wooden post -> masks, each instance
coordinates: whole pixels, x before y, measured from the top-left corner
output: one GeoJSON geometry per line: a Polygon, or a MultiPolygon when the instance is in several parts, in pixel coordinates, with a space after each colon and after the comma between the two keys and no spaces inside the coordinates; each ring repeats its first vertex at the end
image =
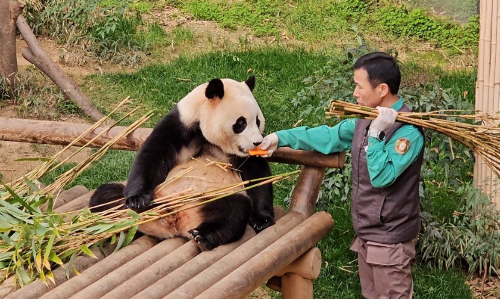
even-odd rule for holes
{"type": "Polygon", "coordinates": [[[0,80],[5,80],[10,89],[9,93],[13,96],[18,84],[16,74],[17,76],[18,70],[16,51],[16,21],[19,16],[20,15],[25,4],[21,2],[12,0],[1,0],[0,3],[0,80]]]}
{"type": "Polygon", "coordinates": [[[306,216],[310,216],[314,211],[315,206],[316,202],[324,175],[325,171],[325,168],[319,168],[313,167],[303,166],[296,185],[292,195],[290,210],[296,211],[301,213],[306,216]]]}

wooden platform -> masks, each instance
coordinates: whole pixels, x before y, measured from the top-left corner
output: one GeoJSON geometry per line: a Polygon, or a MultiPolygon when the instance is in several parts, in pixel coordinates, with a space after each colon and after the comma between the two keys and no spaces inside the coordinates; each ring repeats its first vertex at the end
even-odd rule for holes
{"type": "MultiPolygon", "coordinates": [[[[322,155],[318,153],[296,151],[289,149],[279,149],[269,160],[273,162],[299,164],[303,166],[293,193],[289,212],[279,207],[275,207],[277,221],[275,225],[266,229],[257,235],[249,226],[244,236],[237,242],[222,246],[210,251],[201,252],[194,242],[179,238],[160,241],[148,236],[139,237],[126,247],[115,252],[113,245],[106,245],[102,251],[92,249],[97,259],[86,256],[77,257],[72,263],[81,274],[73,275],[67,280],[64,267],[54,270],[56,284],[49,283],[49,286],[38,280],[18,290],[14,290],[13,278],[6,280],[0,287],[0,298],[12,299],[101,298],[113,299],[140,298],[150,299],[157,298],[243,298],[267,281],[271,288],[282,291],[283,298],[294,298],[307,299],[313,297],[313,281],[319,274],[321,263],[321,255],[315,244],[329,233],[334,223],[332,217],[326,212],[313,212],[326,167],[343,167],[344,154],[322,155]]],[[[92,192],[80,185],[62,193],[58,199],[56,212],[71,211],[87,206],[92,192]]]]}

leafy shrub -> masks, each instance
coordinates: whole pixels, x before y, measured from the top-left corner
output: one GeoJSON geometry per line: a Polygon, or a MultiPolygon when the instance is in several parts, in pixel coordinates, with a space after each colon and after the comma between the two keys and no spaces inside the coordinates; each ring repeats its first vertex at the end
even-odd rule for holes
{"type": "Polygon", "coordinates": [[[430,262],[440,267],[448,268],[457,264],[468,268],[469,273],[486,272],[490,275],[494,273],[499,274],[500,252],[500,213],[490,199],[480,191],[476,189],[469,183],[458,188],[456,199],[463,201],[463,205],[454,213],[454,219],[450,222],[442,222],[429,214],[423,213],[423,221],[424,233],[420,236],[419,245],[419,250],[422,254],[423,261],[430,262]]]}

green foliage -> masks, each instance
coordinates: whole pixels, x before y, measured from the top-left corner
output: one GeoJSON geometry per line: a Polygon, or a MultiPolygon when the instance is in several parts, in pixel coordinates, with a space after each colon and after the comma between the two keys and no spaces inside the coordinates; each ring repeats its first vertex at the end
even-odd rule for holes
{"type": "Polygon", "coordinates": [[[123,62],[133,65],[143,61],[145,56],[144,52],[148,51],[152,47],[163,42],[154,37],[163,29],[153,22],[152,24],[145,24],[140,13],[148,10],[152,4],[145,3],[141,5],[130,0],[125,1],[103,0],[72,0],[68,1],[54,0],[28,0],[26,11],[27,20],[37,35],[46,35],[68,45],[82,44],[100,59],[112,59],[116,62],[123,62]]]}
{"type": "Polygon", "coordinates": [[[466,24],[462,26],[446,19],[437,19],[428,15],[424,10],[418,8],[410,9],[403,6],[396,6],[392,3],[388,3],[377,7],[373,10],[373,17],[382,28],[391,32],[397,36],[416,37],[420,39],[430,41],[439,47],[451,49],[460,49],[477,47],[479,36],[479,25],[478,16],[474,17],[466,24]]]}
{"type": "Polygon", "coordinates": [[[500,259],[500,225],[500,213],[490,199],[475,188],[470,183],[458,187],[456,194],[458,200],[464,202],[454,214],[452,222],[443,222],[427,213],[423,214],[425,232],[420,238],[419,245],[423,261],[430,262],[441,268],[449,268],[458,264],[468,268],[468,272],[472,275],[478,272],[486,272],[490,275],[499,273],[500,259]]]}
{"type": "Polygon", "coordinates": [[[196,1],[191,0],[175,4],[193,15],[198,19],[216,21],[226,28],[236,29],[238,26],[251,28],[256,36],[273,36],[279,39],[282,34],[291,34],[295,39],[318,42],[326,38],[336,38],[339,32],[347,32],[352,25],[359,26],[364,34],[370,34],[374,31],[381,31],[400,37],[413,37],[432,42],[434,45],[454,51],[465,49],[477,49],[479,34],[479,21],[477,15],[473,17],[464,25],[460,25],[448,19],[435,17],[418,8],[410,8],[387,1],[380,3],[367,0],[345,0],[341,1],[321,0],[311,0],[291,2],[287,1],[253,0],[234,1],[210,0],[196,1]]]}

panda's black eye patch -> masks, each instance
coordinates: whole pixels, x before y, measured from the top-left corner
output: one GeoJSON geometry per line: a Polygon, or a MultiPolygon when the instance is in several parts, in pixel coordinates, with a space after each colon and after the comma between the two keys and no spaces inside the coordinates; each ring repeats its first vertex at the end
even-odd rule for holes
{"type": "Polygon", "coordinates": [[[244,131],[247,125],[247,122],[245,118],[243,117],[239,117],[233,125],[233,132],[236,134],[238,134],[244,131]]]}
{"type": "Polygon", "coordinates": [[[260,127],[260,121],[257,115],[256,119],[256,123],[257,127],[260,127]]]}

